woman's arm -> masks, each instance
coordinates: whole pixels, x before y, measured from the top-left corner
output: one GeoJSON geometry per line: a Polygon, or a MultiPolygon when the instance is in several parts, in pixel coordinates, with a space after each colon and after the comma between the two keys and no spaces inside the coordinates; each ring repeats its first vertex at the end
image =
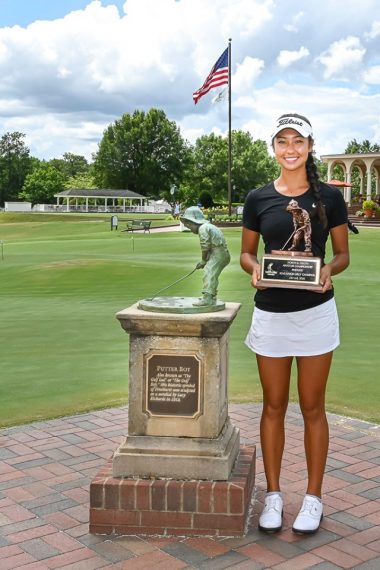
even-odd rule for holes
{"type": "Polygon", "coordinates": [[[243,227],[242,236],[242,240],[240,260],[241,267],[252,276],[252,286],[258,289],[265,289],[261,287],[257,287],[257,282],[260,278],[260,265],[257,258],[257,255],[260,237],[259,233],[243,227]]]}
{"type": "Polygon", "coordinates": [[[350,261],[348,239],[348,231],[347,224],[342,224],[335,227],[330,230],[330,236],[332,244],[333,256],[332,260],[321,268],[321,277],[320,281],[323,286],[323,292],[324,292],[332,288],[331,276],[335,275],[345,270],[348,266],[350,261]]]}

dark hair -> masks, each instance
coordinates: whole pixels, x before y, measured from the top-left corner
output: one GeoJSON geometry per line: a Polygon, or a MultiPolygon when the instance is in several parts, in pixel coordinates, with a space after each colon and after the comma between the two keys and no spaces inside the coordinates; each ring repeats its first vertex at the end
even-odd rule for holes
{"type": "MultiPolygon", "coordinates": [[[[311,218],[318,216],[320,222],[324,228],[327,227],[327,219],[324,205],[322,201],[320,190],[320,183],[318,171],[314,160],[313,153],[309,152],[307,161],[306,162],[306,173],[309,184],[314,196],[316,207],[312,211],[310,215],[311,218]]],[[[290,114],[281,115],[279,119],[286,117],[291,117],[298,118],[306,122],[311,126],[310,121],[304,116],[297,114],[290,114]]],[[[308,138],[311,143],[315,143],[313,139],[310,135],[308,138]]]]}

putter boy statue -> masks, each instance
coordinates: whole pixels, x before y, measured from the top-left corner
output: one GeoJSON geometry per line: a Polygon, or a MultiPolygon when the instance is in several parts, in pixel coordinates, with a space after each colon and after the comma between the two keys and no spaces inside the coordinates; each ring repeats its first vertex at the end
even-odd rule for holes
{"type": "Polygon", "coordinates": [[[199,207],[188,207],[180,218],[181,222],[193,233],[198,234],[201,248],[202,259],[197,265],[197,269],[204,268],[203,281],[202,296],[198,301],[194,302],[194,306],[202,306],[215,305],[217,300],[217,291],[220,274],[230,261],[230,256],[224,236],[221,230],[209,222],[204,216],[199,207]]]}

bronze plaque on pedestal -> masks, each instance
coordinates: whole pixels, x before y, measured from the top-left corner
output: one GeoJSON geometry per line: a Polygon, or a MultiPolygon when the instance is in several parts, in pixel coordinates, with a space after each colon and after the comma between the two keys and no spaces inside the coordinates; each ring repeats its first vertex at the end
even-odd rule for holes
{"type": "Polygon", "coordinates": [[[153,416],[166,416],[195,417],[200,413],[201,391],[201,381],[200,374],[201,368],[199,359],[194,355],[177,355],[160,353],[149,355],[146,361],[145,392],[145,400],[146,412],[153,416]]]}

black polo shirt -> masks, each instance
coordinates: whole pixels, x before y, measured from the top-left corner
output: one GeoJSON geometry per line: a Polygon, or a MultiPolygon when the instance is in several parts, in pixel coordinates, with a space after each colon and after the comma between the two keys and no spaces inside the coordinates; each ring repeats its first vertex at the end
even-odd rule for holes
{"type": "MultiPolygon", "coordinates": [[[[285,210],[292,198],[278,193],[272,182],[265,186],[249,192],[246,199],[243,214],[243,226],[248,229],[260,233],[264,242],[265,252],[269,253],[273,250],[283,249],[287,241],[286,249],[290,248],[292,240],[288,241],[294,230],[293,219],[291,213],[285,210]]],[[[255,296],[255,303],[257,307],[263,310],[275,312],[289,312],[308,309],[323,303],[332,298],[334,294],[332,289],[322,294],[307,290],[280,288],[271,287],[264,290],[258,290],[255,296]]],[[[325,207],[328,224],[324,229],[317,216],[311,217],[312,237],[312,251],[313,255],[321,258],[324,263],[326,243],[330,229],[341,224],[347,223],[347,208],[342,193],[337,188],[322,182],[320,184],[322,201],[325,207]]],[[[293,198],[298,201],[299,206],[311,214],[316,205],[312,190],[308,189],[305,193],[293,198]]],[[[303,245],[301,241],[299,249],[303,250],[303,245]]]]}

